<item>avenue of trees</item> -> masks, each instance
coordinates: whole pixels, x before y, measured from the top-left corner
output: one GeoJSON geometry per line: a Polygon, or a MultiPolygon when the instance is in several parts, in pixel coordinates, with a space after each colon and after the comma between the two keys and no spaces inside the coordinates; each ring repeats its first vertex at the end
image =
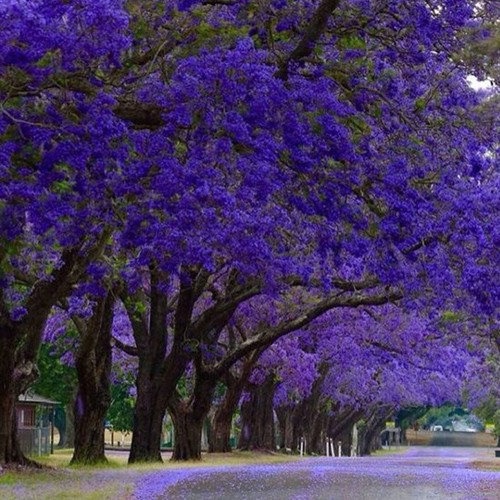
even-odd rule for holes
{"type": "Polygon", "coordinates": [[[159,461],[163,418],[167,411],[175,424],[174,460],[200,459],[202,426],[211,421],[210,451],[227,451],[232,418],[240,407],[240,449],[275,447],[273,416],[279,417],[281,447],[297,450],[299,437],[306,437],[310,451],[318,452],[326,437],[344,436],[361,420],[364,452],[368,453],[384,421],[405,405],[435,405],[467,395],[476,403],[499,396],[486,390],[498,369],[500,282],[500,212],[497,99],[494,91],[478,93],[467,84],[467,76],[498,78],[498,64],[493,57],[500,16],[495,2],[464,0],[238,0],[104,0],[34,0],[0,2],[0,463],[30,463],[18,447],[14,402],[38,379],[40,349],[56,351],[64,344],[66,361],[76,369],[75,392],[63,396],[73,401],[75,462],[104,461],[103,424],[111,403],[111,385],[125,378],[134,382],[133,438],[129,462],[159,461]]]}

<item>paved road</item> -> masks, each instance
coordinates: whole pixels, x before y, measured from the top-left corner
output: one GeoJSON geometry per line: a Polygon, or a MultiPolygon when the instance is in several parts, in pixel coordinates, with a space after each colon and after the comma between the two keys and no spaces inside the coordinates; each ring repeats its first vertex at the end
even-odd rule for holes
{"type": "Polygon", "coordinates": [[[194,469],[190,472],[185,471],[176,478],[170,475],[168,482],[157,476],[148,482],[148,492],[141,493],[141,489],[136,490],[137,498],[155,498],[191,500],[255,500],[268,499],[275,500],[304,499],[325,500],[335,499],[344,500],[431,500],[500,500],[500,472],[481,470],[473,467],[474,462],[488,460],[495,463],[492,449],[476,448],[413,447],[400,454],[358,458],[310,458],[288,464],[235,467],[220,467],[212,469],[194,469]]]}

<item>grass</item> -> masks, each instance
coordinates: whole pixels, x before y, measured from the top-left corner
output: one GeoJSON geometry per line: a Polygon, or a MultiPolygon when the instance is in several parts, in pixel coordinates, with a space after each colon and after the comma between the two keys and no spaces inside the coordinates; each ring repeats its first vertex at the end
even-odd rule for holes
{"type": "Polygon", "coordinates": [[[11,485],[15,484],[18,480],[18,478],[17,474],[10,472],[5,472],[7,473],[0,474],[0,485],[11,485]]]}
{"type": "Polygon", "coordinates": [[[373,454],[373,456],[381,456],[397,454],[403,453],[407,451],[409,447],[403,446],[396,447],[394,446],[389,449],[382,449],[376,450],[373,454]]]}
{"type": "Polygon", "coordinates": [[[220,466],[252,464],[264,464],[283,463],[298,460],[298,456],[275,453],[252,451],[234,451],[230,453],[223,453],[213,454],[203,453],[201,461],[183,462],[172,462],[164,457],[164,463],[139,463],[128,466],[128,455],[125,451],[118,454],[108,453],[108,462],[95,465],[84,465],[82,464],[70,465],[73,449],[57,449],[52,456],[32,457],[42,464],[49,467],[58,468],[66,467],[72,470],[83,470],[118,469],[123,468],[140,470],[145,468],[150,469],[179,468],[209,466],[220,466]]]}

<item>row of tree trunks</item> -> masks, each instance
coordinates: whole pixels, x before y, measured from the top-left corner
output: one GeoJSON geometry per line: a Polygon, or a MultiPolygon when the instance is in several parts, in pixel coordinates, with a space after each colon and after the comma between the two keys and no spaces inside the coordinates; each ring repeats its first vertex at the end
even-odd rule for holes
{"type": "Polygon", "coordinates": [[[253,385],[247,386],[248,398],[241,406],[241,431],[238,444],[238,448],[242,450],[276,450],[276,443],[274,413],[273,401],[276,385],[273,374],[270,374],[260,386],[253,385]]]}
{"type": "Polygon", "coordinates": [[[373,452],[380,448],[380,434],[383,429],[388,418],[393,414],[394,410],[393,406],[380,406],[372,409],[371,411],[365,419],[365,424],[362,428],[359,437],[359,448],[361,456],[368,456],[373,452]]]}

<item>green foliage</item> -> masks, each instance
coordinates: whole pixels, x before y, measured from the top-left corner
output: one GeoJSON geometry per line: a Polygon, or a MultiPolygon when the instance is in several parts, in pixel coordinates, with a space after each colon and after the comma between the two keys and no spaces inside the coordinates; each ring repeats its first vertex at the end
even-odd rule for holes
{"type": "Polygon", "coordinates": [[[430,408],[421,418],[417,419],[421,426],[427,428],[434,424],[438,425],[442,425],[444,427],[451,427],[452,416],[462,416],[467,413],[466,411],[453,405],[445,405],[435,408],[430,408]]]}
{"type": "Polygon", "coordinates": [[[493,432],[495,436],[500,438],[500,409],[496,400],[494,397],[490,397],[489,399],[480,406],[474,409],[474,413],[485,422],[493,424],[494,426],[493,432]]]}
{"type": "Polygon", "coordinates": [[[398,413],[396,417],[396,426],[403,429],[407,429],[412,426],[415,422],[426,414],[429,410],[427,407],[419,406],[417,407],[410,407],[401,409],[398,413]]]}
{"type": "Polygon", "coordinates": [[[38,365],[40,372],[40,376],[36,383],[32,387],[33,391],[41,395],[57,401],[64,405],[72,403],[77,385],[77,380],[76,369],[61,362],[61,357],[59,353],[53,351],[53,344],[43,343],[41,347],[38,361],[38,365]]]}
{"type": "Polygon", "coordinates": [[[135,399],[130,393],[131,383],[127,381],[114,384],[111,387],[111,404],[107,414],[107,419],[112,426],[113,424],[113,429],[117,431],[127,432],[132,430],[133,426],[133,412],[135,404],[135,399]]]}
{"type": "Polygon", "coordinates": [[[366,49],[366,41],[358,35],[354,34],[348,34],[339,39],[339,45],[341,48],[354,50],[359,49],[366,49]]]}
{"type": "Polygon", "coordinates": [[[441,319],[443,322],[454,323],[458,322],[461,320],[461,316],[455,312],[453,311],[444,311],[442,315],[441,314],[441,319]]]}

